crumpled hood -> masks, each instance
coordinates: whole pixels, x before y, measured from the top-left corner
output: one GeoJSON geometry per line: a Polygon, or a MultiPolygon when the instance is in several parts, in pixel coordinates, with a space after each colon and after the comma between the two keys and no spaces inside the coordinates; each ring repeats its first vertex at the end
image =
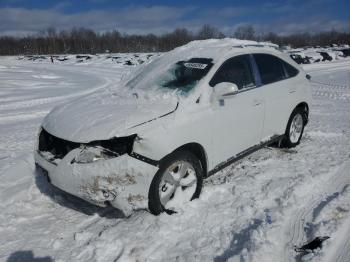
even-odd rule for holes
{"type": "Polygon", "coordinates": [[[131,128],[170,113],[176,110],[178,101],[176,97],[170,97],[158,99],[138,99],[131,97],[120,97],[109,94],[97,95],[95,94],[91,96],[74,100],[64,105],[54,108],[44,119],[42,126],[46,131],[55,136],[69,141],[85,143],[97,140],[105,140],[113,137],[124,136],[132,134],[131,128]]]}

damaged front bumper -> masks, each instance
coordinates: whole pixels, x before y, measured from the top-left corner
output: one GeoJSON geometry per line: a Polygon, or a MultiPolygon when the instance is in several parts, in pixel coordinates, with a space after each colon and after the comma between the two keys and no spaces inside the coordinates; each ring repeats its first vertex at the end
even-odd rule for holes
{"type": "Polygon", "coordinates": [[[148,208],[148,193],[154,174],[158,171],[158,167],[137,159],[126,154],[114,158],[88,163],[78,163],[74,161],[80,153],[82,149],[76,148],[71,151],[62,159],[58,162],[54,162],[43,152],[35,151],[34,155],[36,164],[48,172],[48,178],[53,185],[69,193],[96,205],[104,206],[108,203],[124,212],[127,216],[134,210],[148,208]]]}

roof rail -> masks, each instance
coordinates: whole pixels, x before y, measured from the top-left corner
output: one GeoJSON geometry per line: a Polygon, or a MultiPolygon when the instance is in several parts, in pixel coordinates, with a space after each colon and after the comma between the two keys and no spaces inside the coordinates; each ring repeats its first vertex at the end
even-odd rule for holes
{"type": "Polygon", "coordinates": [[[278,48],[278,46],[274,44],[267,43],[265,44],[245,44],[235,45],[232,47],[237,48],[255,47],[267,47],[278,48]]]}

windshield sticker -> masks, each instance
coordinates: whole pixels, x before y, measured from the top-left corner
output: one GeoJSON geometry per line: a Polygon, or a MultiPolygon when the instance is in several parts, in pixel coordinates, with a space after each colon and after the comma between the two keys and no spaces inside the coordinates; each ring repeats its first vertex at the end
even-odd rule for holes
{"type": "Polygon", "coordinates": [[[197,63],[184,63],[184,66],[188,68],[203,69],[205,69],[207,66],[207,64],[197,63]]]}

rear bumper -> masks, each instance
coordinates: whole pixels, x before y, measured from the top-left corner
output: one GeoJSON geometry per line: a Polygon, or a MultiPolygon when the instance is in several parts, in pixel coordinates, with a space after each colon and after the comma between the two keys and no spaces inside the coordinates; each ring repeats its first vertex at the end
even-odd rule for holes
{"type": "Polygon", "coordinates": [[[85,164],[72,163],[72,161],[81,150],[75,149],[70,152],[59,162],[55,164],[46,159],[39,151],[34,151],[34,156],[36,164],[47,171],[48,178],[51,183],[62,190],[96,205],[103,206],[108,202],[113,206],[121,210],[127,215],[136,209],[143,209],[148,207],[148,192],[153,178],[158,169],[158,167],[149,164],[136,159],[126,154],[118,157],[107,160],[102,160],[91,163],[85,164]]]}

